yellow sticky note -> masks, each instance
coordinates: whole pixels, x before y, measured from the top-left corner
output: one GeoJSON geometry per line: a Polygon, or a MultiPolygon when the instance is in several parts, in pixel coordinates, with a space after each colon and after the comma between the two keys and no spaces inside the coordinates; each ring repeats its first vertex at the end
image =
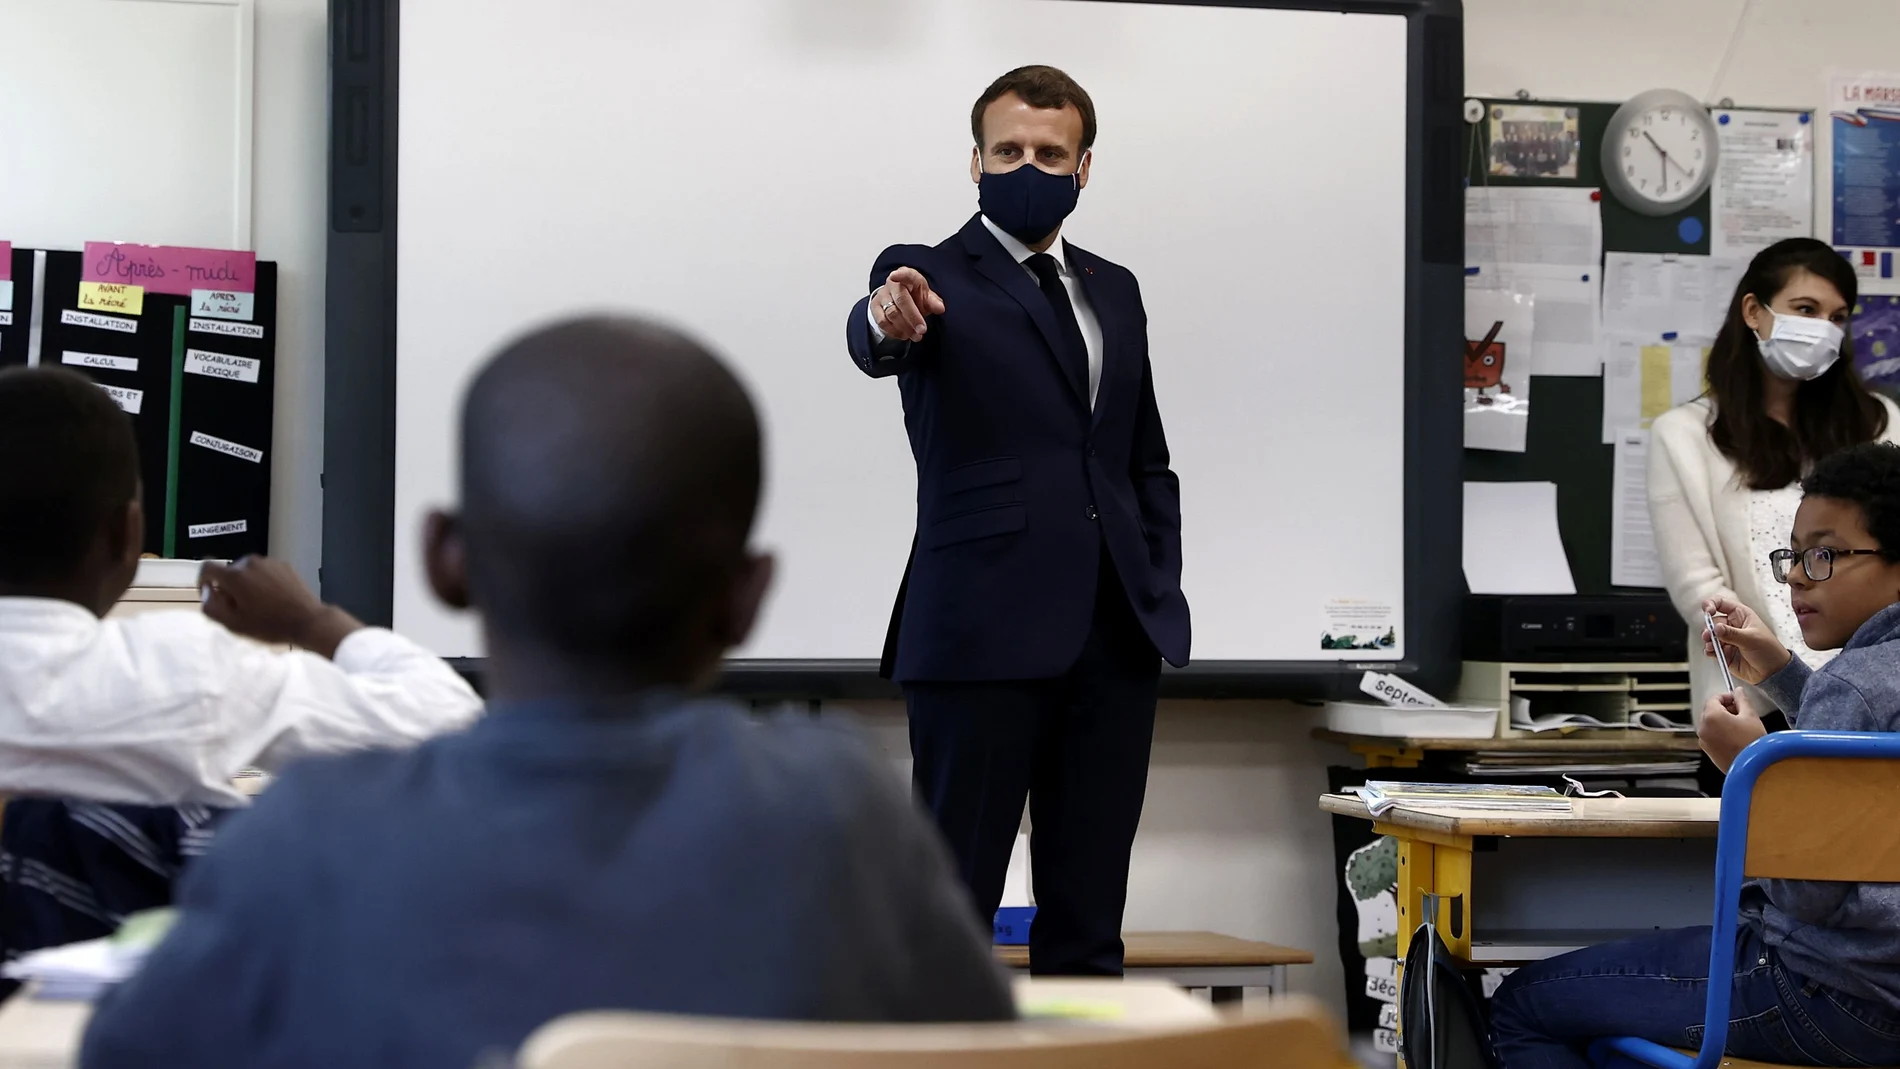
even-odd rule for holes
{"type": "Polygon", "coordinates": [[[79,287],[79,306],[84,309],[135,316],[142,313],[144,287],[118,283],[94,282],[80,282],[79,287]]]}
{"type": "Polygon", "coordinates": [[[1640,351],[1641,391],[1641,407],[1640,414],[1642,426],[1647,428],[1654,419],[1673,407],[1672,392],[1672,346],[1666,345],[1643,346],[1640,351]]]}

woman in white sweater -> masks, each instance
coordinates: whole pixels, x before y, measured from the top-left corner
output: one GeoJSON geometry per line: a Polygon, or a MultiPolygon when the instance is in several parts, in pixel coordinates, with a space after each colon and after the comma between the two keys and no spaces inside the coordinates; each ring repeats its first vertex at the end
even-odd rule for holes
{"type": "MultiPolygon", "coordinates": [[[[1784,645],[1817,668],[1826,658],[1805,646],[1785,590],[1771,578],[1769,552],[1788,545],[1802,475],[1819,458],[1849,445],[1900,438],[1900,408],[1867,390],[1855,370],[1846,329],[1858,296],[1854,269],[1825,242],[1790,238],[1757,254],[1740,282],[1708,359],[1708,393],[1655,419],[1651,429],[1648,496],[1661,570],[1673,603],[1689,624],[1695,711],[1725,688],[1717,665],[1700,655],[1703,602],[1718,596],[1740,601],[1769,622],[1784,645]]],[[[1751,693],[1757,710],[1773,708],[1772,700],[1751,693]]]]}

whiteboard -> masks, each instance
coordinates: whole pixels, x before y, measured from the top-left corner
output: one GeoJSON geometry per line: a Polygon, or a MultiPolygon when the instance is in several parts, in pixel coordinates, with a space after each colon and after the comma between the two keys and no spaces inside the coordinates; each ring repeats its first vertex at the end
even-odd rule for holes
{"type": "Polygon", "coordinates": [[[0,0],[0,135],[0,238],[27,247],[77,249],[90,240],[251,249],[252,128],[254,20],[252,0],[0,0]]]}
{"type": "Polygon", "coordinates": [[[1184,588],[1192,610],[1196,661],[1398,660],[1405,644],[1374,654],[1320,649],[1327,603],[1346,598],[1404,608],[1407,23],[1394,15],[1037,0],[737,0],[688,5],[652,0],[405,0],[401,12],[394,625],[448,656],[481,654],[473,621],[444,612],[428,595],[414,546],[423,510],[452,500],[457,404],[470,372],[510,334],[559,313],[606,308],[653,312],[700,335],[735,364],[761,407],[767,429],[769,482],[757,541],[780,554],[779,584],[755,637],[737,656],[764,659],[877,658],[914,529],[915,478],[894,381],[864,378],[843,351],[844,319],[884,245],[943,241],[975,211],[968,118],[972,101],[997,74],[1028,61],[1062,66],[1092,93],[1101,119],[1092,176],[1064,236],[1136,273],[1148,311],[1155,389],[1183,491],[1184,588]]]}

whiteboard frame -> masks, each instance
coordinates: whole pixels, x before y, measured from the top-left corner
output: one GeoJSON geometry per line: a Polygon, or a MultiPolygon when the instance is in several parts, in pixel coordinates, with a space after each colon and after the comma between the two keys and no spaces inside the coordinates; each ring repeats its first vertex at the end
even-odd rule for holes
{"type": "MultiPolygon", "coordinates": [[[[1460,0],[1114,0],[1120,2],[1402,15],[1408,22],[1404,518],[1405,659],[1399,662],[1271,661],[1198,662],[1162,673],[1162,696],[1213,698],[1334,698],[1356,693],[1358,677],[1368,668],[1397,673],[1433,691],[1453,685],[1460,666],[1461,542],[1462,454],[1461,363],[1456,357],[1463,338],[1463,18],[1460,0]]],[[[392,620],[395,545],[396,220],[400,0],[331,0],[331,192],[326,309],[326,380],[322,595],[367,622],[386,625],[392,620]]],[[[895,686],[879,677],[877,660],[730,660],[721,689],[761,699],[885,698],[897,695],[895,686]]],[[[479,676],[480,660],[463,659],[457,665],[479,676]]]]}

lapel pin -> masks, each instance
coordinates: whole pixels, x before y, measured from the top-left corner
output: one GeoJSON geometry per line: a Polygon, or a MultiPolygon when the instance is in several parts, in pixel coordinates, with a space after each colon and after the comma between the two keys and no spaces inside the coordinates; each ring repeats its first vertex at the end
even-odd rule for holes
{"type": "Polygon", "coordinates": [[[1085,275],[1086,274],[1091,276],[1095,274],[1095,272],[1093,268],[1084,266],[1085,275]]]}

